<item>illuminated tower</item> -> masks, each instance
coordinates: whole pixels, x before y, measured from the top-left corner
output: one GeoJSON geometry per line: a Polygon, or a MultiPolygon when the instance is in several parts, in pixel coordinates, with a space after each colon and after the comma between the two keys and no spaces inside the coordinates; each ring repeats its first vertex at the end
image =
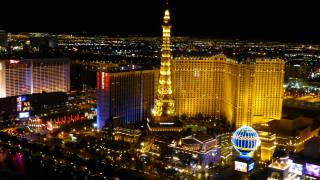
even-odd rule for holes
{"type": "Polygon", "coordinates": [[[163,41],[162,48],[161,65],[160,70],[159,81],[155,98],[154,108],[152,111],[152,122],[148,123],[149,130],[152,131],[157,132],[161,131],[165,132],[170,131],[175,131],[179,132],[183,129],[179,122],[175,122],[172,117],[175,115],[175,111],[174,102],[172,91],[171,70],[171,60],[170,37],[170,31],[171,27],[170,22],[170,15],[169,10],[165,10],[163,22],[163,41]]]}
{"type": "Polygon", "coordinates": [[[170,31],[171,27],[170,22],[170,17],[169,10],[166,10],[165,13],[163,21],[163,39],[162,50],[161,63],[159,81],[153,112],[154,120],[157,122],[165,121],[171,116],[175,114],[174,101],[172,96],[171,77],[171,62],[170,35],[170,31]]]}

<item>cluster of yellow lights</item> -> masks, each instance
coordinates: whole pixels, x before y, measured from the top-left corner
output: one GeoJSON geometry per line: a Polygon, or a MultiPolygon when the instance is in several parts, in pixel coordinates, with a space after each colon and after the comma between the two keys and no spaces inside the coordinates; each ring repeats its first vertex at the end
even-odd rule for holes
{"type": "Polygon", "coordinates": [[[165,10],[164,22],[167,23],[168,23],[170,19],[170,15],[169,10],[165,10]]]}
{"type": "Polygon", "coordinates": [[[171,79],[171,71],[170,67],[171,63],[170,64],[171,55],[170,50],[171,52],[170,45],[170,29],[171,27],[169,23],[170,18],[170,14],[168,9],[167,11],[166,9],[163,21],[164,22],[163,27],[163,37],[162,54],[159,83],[158,87],[157,94],[155,101],[155,105],[153,110],[152,112],[155,117],[160,117],[163,115],[172,115],[175,113],[174,104],[172,96],[171,79]]]}
{"type": "Polygon", "coordinates": [[[168,71],[160,71],[160,74],[163,75],[171,75],[171,73],[168,69],[168,71]]]}

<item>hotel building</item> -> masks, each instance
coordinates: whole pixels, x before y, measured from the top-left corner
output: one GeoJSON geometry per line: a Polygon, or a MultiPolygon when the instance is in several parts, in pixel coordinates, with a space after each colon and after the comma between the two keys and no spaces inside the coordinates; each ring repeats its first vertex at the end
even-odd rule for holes
{"type": "Polygon", "coordinates": [[[150,113],[154,103],[155,89],[155,83],[157,83],[158,79],[159,70],[136,70],[132,71],[121,72],[115,72],[101,71],[97,72],[97,122],[98,128],[103,128],[108,120],[108,119],[112,117],[116,117],[120,120],[120,124],[124,125],[137,122],[147,117],[150,113]]]}
{"type": "Polygon", "coordinates": [[[44,91],[47,92],[68,92],[70,89],[70,60],[66,58],[48,58],[46,59],[34,59],[12,60],[0,60],[0,98],[4,97],[21,95],[24,94],[40,93],[44,91]]]}
{"type": "Polygon", "coordinates": [[[280,59],[257,59],[254,61],[247,61],[240,63],[222,56],[214,56],[210,57],[179,57],[172,60],[172,77],[173,97],[175,97],[175,107],[177,115],[185,114],[188,116],[193,116],[198,113],[208,115],[212,115],[218,117],[223,116],[227,118],[229,122],[237,127],[259,123],[263,123],[273,119],[281,119],[283,90],[284,66],[285,62],[280,59]]]}

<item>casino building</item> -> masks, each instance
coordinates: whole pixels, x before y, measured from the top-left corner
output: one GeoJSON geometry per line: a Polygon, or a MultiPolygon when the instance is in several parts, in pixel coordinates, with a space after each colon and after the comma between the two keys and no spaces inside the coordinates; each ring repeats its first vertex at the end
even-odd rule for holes
{"type": "Polygon", "coordinates": [[[181,162],[182,160],[184,164],[188,164],[190,168],[194,171],[203,171],[207,169],[208,169],[208,165],[211,163],[218,163],[220,160],[220,149],[218,145],[218,141],[217,139],[206,134],[194,134],[181,139],[178,143],[174,143],[168,146],[175,150],[177,155],[181,162]]]}
{"type": "Polygon", "coordinates": [[[121,125],[125,125],[137,122],[142,120],[146,118],[150,113],[153,105],[154,99],[154,88],[158,78],[158,70],[136,69],[137,70],[121,71],[101,71],[97,72],[97,93],[96,91],[97,99],[97,125],[100,129],[104,127],[110,118],[117,118],[120,122],[121,125]]]}
{"type": "Polygon", "coordinates": [[[16,96],[24,94],[29,94],[47,92],[68,92],[70,89],[70,59],[66,58],[48,58],[44,59],[39,59],[5,60],[0,60],[0,98],[11,96],[16,96]]]}
{"type": "Polygon", "coordinates": [[[218,117],[223,116],[227,118],[231,124],[234,124],[237,128],[243,125],[249,125],[260,123],[264,123],[274,119],[281,119],[283,90],[284,66],[285,62],[280,59],[258,59],[241,63],[220,55],[209,57],[178,57],[172,60],[172,77],[173,97],[175,97],[175,107],[177,115],[185,114],[188,116],[193,116],[199,113],[218,117]]]}

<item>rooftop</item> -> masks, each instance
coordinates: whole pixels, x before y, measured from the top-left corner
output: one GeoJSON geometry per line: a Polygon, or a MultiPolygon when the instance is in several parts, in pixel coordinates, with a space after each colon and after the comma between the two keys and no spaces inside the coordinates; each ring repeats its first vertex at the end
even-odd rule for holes
{"type": "Polygon", "coordinates": [[[197,135],[193,135],[194,139],[198,140],[203,143],[205,143],[206,142],[215,139],[211,136],[206,134],[195,134],[197,135]]]}

